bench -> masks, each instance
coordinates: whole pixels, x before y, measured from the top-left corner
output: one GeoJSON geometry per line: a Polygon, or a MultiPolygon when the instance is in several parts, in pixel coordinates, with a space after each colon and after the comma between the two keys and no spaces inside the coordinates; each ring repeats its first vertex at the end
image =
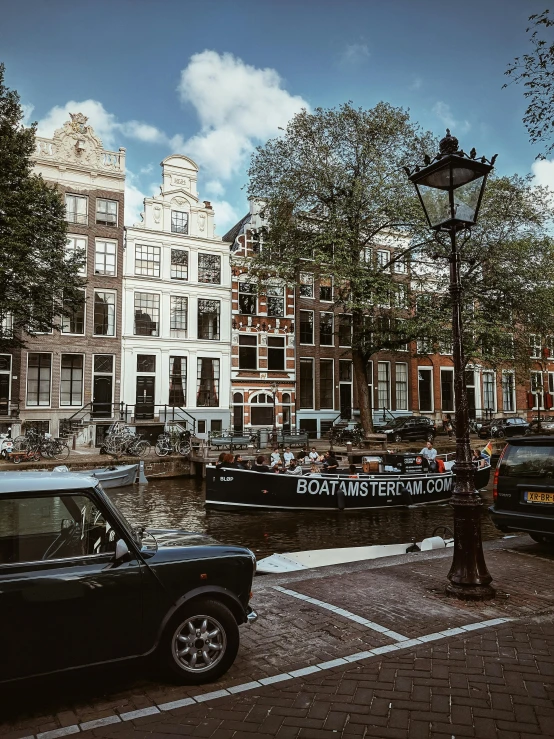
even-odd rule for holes
{"type": "Polygon", "coordinates": [[[256,443],[252,436],[238,434],[236,435],[214,436],[210,436],[209,441],[210,448],[227,448],[231,451],[235,448],[245,448],[256,443]]]}
{"type": "Polygon", "coordinates": [[[287,433],[279,432],[277,435],[277,444],[282,447],[303,447],[308,445],[309,437],[307,432],[287,433]]]}

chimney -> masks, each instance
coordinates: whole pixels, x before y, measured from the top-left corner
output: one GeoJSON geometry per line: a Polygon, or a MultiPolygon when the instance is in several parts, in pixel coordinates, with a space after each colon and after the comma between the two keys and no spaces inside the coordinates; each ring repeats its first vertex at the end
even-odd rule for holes
{"type": "Polygon", "coordinates": [[[209,201],[203,201],[206,209],[212,209],[211,202],[209,201]]]}

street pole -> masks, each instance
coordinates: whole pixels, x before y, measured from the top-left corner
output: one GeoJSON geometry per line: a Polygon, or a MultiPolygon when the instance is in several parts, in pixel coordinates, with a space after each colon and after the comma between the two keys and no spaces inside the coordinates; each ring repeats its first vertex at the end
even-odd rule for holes
{"type": "Polygon", "coordinates": [[[450,291],[452,306],[453,355],[454,365],[456,450],[455,475],[455,485],[451,502],[454,515],[454,551],[452,564],[448,576],[449,584],[446,589],[448,594],[464,600],[486,600],[495,597],[495,590],[490,584],[492,579],[485,562],[482,545],[481,526],[482,500],[475,488],[475,469],[472,461],[469,431],[469,414],[465,375],[465,366],[463,346],[462,313],[462,287],[460,277],[460,254],[457,247],[456,228],[452,227],[449,232],[451,242],[450,267],[450,291]]]}

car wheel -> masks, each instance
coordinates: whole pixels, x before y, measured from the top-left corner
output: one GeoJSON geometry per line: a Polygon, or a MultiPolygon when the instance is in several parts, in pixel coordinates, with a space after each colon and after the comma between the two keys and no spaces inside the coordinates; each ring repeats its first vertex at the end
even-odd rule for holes
{"type": "Polygon", "coordinates": [[[396,433],[394,436],[394,441],[397,443],[399,443],[403,441],[402,435],[400,433],[396,433]]]}
{"type": "Polygon", "coordinates": [[[229,609],[219,601],[208,599],[199,599],[186,604],[173,616],[165,630],[160,646],[160,657],[162,664],[169,673],[181,683],[200,684],[213,681],[225,673],[234,662],[239,646],[239,630],[235,618],[229,609]]]}
{"type": "Polygon", "coordinates": [[[524,432],[524,435],[531,435],[533,432],[534,431],[530,428],[526,428],[524,432]]]}
{"type": "Polygon", "coordinates": [[[504,430],[500,429],[498,429],[495,435],[498,438],[503,438],[505,437],[505,433],[504,430]]]}
{"type": "Polygon", "coordinates": [[[426,436],[426,440],[432,442],[434,441],[434,434],[432,433],[427,433],[426,436]]]}
{"type": "Polygon", "coordinates": [[[531,538],[536,542],[540,544],[544,544],[552,546],[554,545],[554,535],[532,533],[528,532],[531,538]]]}

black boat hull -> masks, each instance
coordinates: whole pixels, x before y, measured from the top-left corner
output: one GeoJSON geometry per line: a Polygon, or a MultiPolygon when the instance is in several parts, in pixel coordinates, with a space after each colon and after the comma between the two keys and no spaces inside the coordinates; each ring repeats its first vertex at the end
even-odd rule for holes
{"type": "MultiPolygon", "coordinates": [[[[206,507],[234,509],[238,508],[290,510],[358,510],[440,502],[450,499],[454,486],[454,475],[450,473],[434,473],[414,475],[364,475],[355,480],[339,475],[324,475],[316,477],[268,473],[260,473],[244,470],[206,467],[206,507]]],[[[489,482],[490,467],[476,469],[476,489],[484,488],[489,482]]]]}

